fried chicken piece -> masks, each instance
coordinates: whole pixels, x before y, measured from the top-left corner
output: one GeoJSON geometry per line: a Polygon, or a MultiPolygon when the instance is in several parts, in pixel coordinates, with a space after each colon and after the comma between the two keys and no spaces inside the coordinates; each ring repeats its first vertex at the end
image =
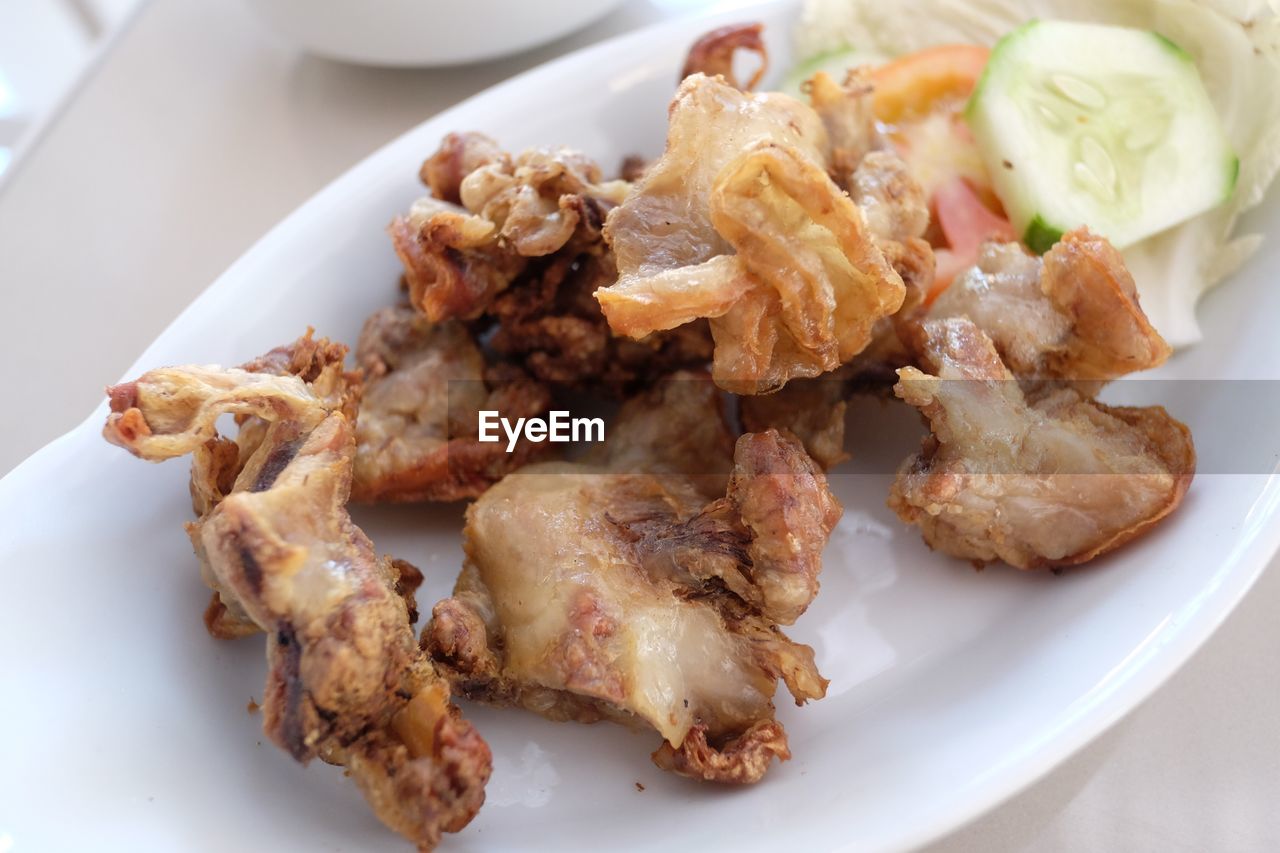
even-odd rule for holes
{"type": "Polygon", "coordinates": [[[681,74],[682,80],[696,73],[700,73],[710,77],[720,75],[730,85],[743,91],[753,91],[768,70],[768,53],[762,37],[763,24],[756,22],[728,25],[711,30],[699,38],[689,50],[681,74]],[[738,82],[734,70],[734,57],[740,49],[758,55],[759,65],[745,84],[738,82]]]}
{"type": "Polygon", "coordinates": [[[859,162],[850,179],[850,190],[865,218],[868,230],[879,239],[900,242],[923,238],[929,225],[930,217],[927,200],[921,187],[910,175],[904,161],[891,151],[873,151],[866,154],[859,162]]]}
{"type": "MultiPolygon", "coordinates": [[[[855,359],[850,372],[864,377],[891,376],[893,370],[911,362],[910,350],[903,341],[903,321],[914,316],[933,285],[936,268],[935,253],[924,235],[929,226],[930,216],[926,199],[920,186],[910,175],[904,162],[891,151],[870,151],[859,163],[848,179],[850,194],[867,220],[867,227],[877,246],[902,279],[905,290],[902,304],[893,315],[880,319],[873,328],[870,342],[855,359]]],[[[885,392],[893,384],[891,380],[883,385],[885,392]]]]}
{"type": "Polygon", "coordinates": [[[479,410],[494,410],[509,418],[539,416],[550,407],[550,394],[544,386],[523,376],[517,367],[507,366],[505,379],[496,368],[487,368],[483,355],[468,331],[453,320],[436,325],[409,305],[379,309],[364,323],[355,355],[367,378],[356,429],[357,442],[352,500],[370,502],[407,501],[451,501],[476,497],[503,476],[541,454],[547,446],[522,440],[510,454],[504,443],[483,443],[478,440],[479,410]]]}
{"type": "Polygon", "coordinates": [[[436,322],[451,318],[474,319],[529,266],[529,260],[555,254],[585,230],[581,243],[599,242],[599,232],[607,211],[622,200],[630,185],[623,181],[602,182],[600,168],[583,154],[566,148],[534,148],[512,158],[481,133],[447,135],[440,149],[423,164],[422,176],[435,195],[417,200],[406,216],[397,217],[388,229],[403,265],[412,303],[436,322]]]}
{"type": "Polygon", "coordinates": [[[613,335],[591,294],[600,286],[615,281],[617,273],[601,232],[607,212],[622,200],[631,185],[625,180],[606,182],[594,161],[568,148],[533,148],[513,158],[482,133],[450,134],[423,166],[422,177],[437,197],[418,200],[408,214],[391,224],[393,240],[404,265],[411,302],[435,322],[454,317],[476,321],[477,332],[496,324],[488,344],[498,353],[521,362],[536,379],[616,393],[677,368],[702,365],[711,359],[712,343],[706,324],[633,341],[613,335]]]}
{"type": "Polygon", "coordinates": [[[535,273],[531,271],[493,301],[487,312],[498,324],[488,344],[498,353],[521,363],[538,379],[572,387],[584,386],[613,394],[679,368],[706,364],[712,357],[712,340],[705,321],[636,340],[614,336],[592,295],[596,289],[617,279],[611,256],[600,241],[578,255],[563,251],[552,257],[535,273]]]}
{"type": "Polygon", "coordinates": [[[604,229],[617,258],[619,282],[595,293],[614,332],[639,337],[707,317],[716,346],[713,373],[719,385],[740,394],[768,393],[796,377],[815,376],[838,367],[868,345],[875,322],[899,309],[905,294],[903,282],[867,231],[861,212],[826,173],[827,136],[817,115],[799,102],[781,95],[748,96],[715,79],[695,75],[684,81],[672,105],[667,150],[624,204],[611,213],[604,229]]]}
{"type": "Polygon", "coordinates": [[[560,250],[568,243],[580,226],[598,232],[608,210],[622,202],[631,186],[625,181],[604,182],[598,164],[580,152],[566,148],[533,148],[519,154],[514,160],[493,160],[468,173],[459,186],[462,203],[471,212],[494,224],[503,241],[522,257],[541,257],[560,250]]]}
{"type": "Polygon", "coordinates": [[[404,266],[410,301],[434,322],[455,318],[469,319],[478,316],[497,293],[505,289],[526,266],[527,260],[499,242],[499,231],[493,223],[445,201],[427,197],[415,202],[406,216],[394,218],[388,230],[397,254],[404,266]]]}
{"type": "Polygon", "coordinates": [[[423,163],[420,173],[421,182],[428,186],[435,198],[457,205],[462,205],[461,188],[463,179],[479,168],[495,163],[505,170],[511,170],[511,158],[494,140],[484,134],[476,132],[448,133],[444,138],[438,150],[423,163]]]}
{"type": "Polygon", "coordinates": [[[817,672],[811,649],[788,640],[776,625],[794,621],[816,594],[821,551],[841,511],[819,470],[795,439],[773,430],[738,439],[727,484],[709,500],[711,485],[730,438],[716,397],[687,378],[655,392],[666,406],[655,410],[656,397],[626,411],[607,444],[589,463],[541,463],[506,477],[469,508],[464,538],[467,558],[453,597],[437,604],[422,641],[457,690],[477,700],[526,708],[552,719],[591,722],[604,719],[657,730],[665,741],[653,758],[659,766],[694,778],[738,783],[758,781],[772,759],[790,755],[771,701],[780,677],[799,703],[824,696],[826,683],[817,672]]]}
{"type": "Polygon", "coordinates": [[[717,229],[731,242],[746,273],[758,283],[755,298],[740,299],[720,322],[711,322],[716,345],[715,372],[722,386],[739,393],[760,393],[781,387],[788,379],[831,371],[866,349],[878,320],[897,312],[905,296],[904,284],[864,225],[860,211],[817,165],[798,158],[794,149],[759,144],[726,169],[712,194],[712,217],[717,229]]]}
{"type": "MultiPolygon", "coordinates": [[[[137,380],[108,389],[111,407],[103,436],[142,459],[157,461],[201,450],[217,440],[216,419],[226,413],[257,418],[265,425],[229,492],[219,497],[192,532],[217,585],[267,636],[268,675],[262,704],[265,735],[303,764],[316,757],[347,768],[378,816],[425,850],[434,847],[443,832],[461,830],[481,806],[492,761],[486,744],[449,701],[449,688],[415,644],[410,618],[413,589],[422,577],[409,565],[377,556],[373,545],[344,509],[351,486],[355,439],[333,365],[341,365],[340,354],[312,384],[297,376],[204,367],[167,368],[149,372],[137,380]]],[[[293,356],[284,349],[264,358],[260,366],[288,367],[293,356]]],[[[309,338],[294,345],[293,354],[309,346],[309,338]]]]}
{"type": "Polygon", "coordinates": [[[1189,430],[1159,407],[1137,408],[1104,406],[1083,395],[1075,387],[1048,384],[1027,395],[1000,358],[993,341],[969,319],[926,320],[921,327],[921,356],[931,374],[910,367],[900,370],[896,394],[925,415],[933,430],[919,454],[902,464],[888,503],[905,522],[919,526],[928,545],[948,554],[980,563],[999,559],[1021,569],[1066,566],[1085,562],[1146,532],[1179,505],[1194,475],[1195,453],[1189,430]]]}
{"type": "Polygon", "coordinates": [[[729,423],[724,399],[706,374],[692,371],[677,371],[624,402],[610,428],[608,441],[594,446],[583,456],[583,462],[623,473],[674,474],[688,478],[704,497],[713,498],[725,494],[733,464],[735,439],[729,423]]]}
{"type": "Polygon", "coordinates": [[[986,244],[976,266],[961,274],[935,301],[928,313],[929,318],[968,317],[989,336],[1009,369],[1020,378],[1104,381],[1162,364],[1172,351],[1140,308],[1135,284],[1120,255],[1107,240],[1082,228],[1069,233],[1040,260],[1015,244],[986,244]]]}
{"type": "Polygon", "coordinates": [[[816,113],[795,99],[775,93],[747,95],[717,79],[695,74],[683,80],[671,105],[666,150],[648,169],[627,200],[609,214],[604,233],[615,254],[618,268],[624,279],[646,277],[670,270],[701,264],[731,250],[729,245],[711,223],[710,196],[718,175],[748,145],[760,139],[796,148],[815,163],[824,161],[827,145],[826,131],[816,113]]]}
{"type": "MultiPolygon", "coordinates": [[[[225,496],[231,492],[240,473],[262,443],[270,424],[264,418],[241,413],[237,416],[238,432],[234,440],[216,435],[192,452],[190,489],[196,520],[186,526],[201,567],[202,578],[214,591],[204,615],[205,625],[211,636],[220,639],[233,639],[257,633],[260,629],[228,590],[221,589],[204,551],[200,534],[202,521],[225,496]]],[[[361,389],[359,375],[344,370],[345,346],[314,337],[309,328],[305,335],[241,366],[243,371],[279,376],[294,376],[302,379],[327,408],[342,411],[349,419],[355,416],[361,389]]]]}
{"type": "Polygon", "coordinates": [[[819,72],[803,85],[810,104],[828,132],[830,150],[829,157],[832,175],[839,185],[852,191],[851,176],[866,156],[874,151],[887,148],[888,144],[878,128],[873,106],[873,86],[870,68],[851,68],[841,84],[824,72],[819,72]]]}
{"type": "Polygon", "coordinates": [[[794,380],[775,393],[741,398],[738,405],[743,426],[748,432],[759,432],[769,428],[785,429],[801,440],[807,453],[826,471],[850,457],[844,448],[845,418],[850,391],[847,370],[843,369],[817,378],[794,380]]]}

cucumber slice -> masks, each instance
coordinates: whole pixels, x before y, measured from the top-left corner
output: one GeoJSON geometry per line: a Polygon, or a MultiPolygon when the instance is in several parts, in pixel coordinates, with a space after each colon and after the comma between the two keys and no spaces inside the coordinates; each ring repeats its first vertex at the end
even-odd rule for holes
{"type": "Polygon", "coordinates": [[[778,88],[779,91],[801,100],[805,100],[802,90],[802,85],[820,71],[825,71],[838,83],[843,82],[846,72],[851,68],[861,65],[877,65],[885,63],[886,59],[873,53],[850,48],[846,48],[815,55],[796,65],[785,74],[778,88]]]}
{"type": "Polygon", "coordinates": [[[1066,231],[1085,224],[1121,249],[1218,205],[1233,193],[1239,164],[1190,55],[1160,34],[1135,29],[1058,21],[1032,21],[999,41],[964,113],[1003,205],[1029,248],[1043,253],[1066,231]]]}

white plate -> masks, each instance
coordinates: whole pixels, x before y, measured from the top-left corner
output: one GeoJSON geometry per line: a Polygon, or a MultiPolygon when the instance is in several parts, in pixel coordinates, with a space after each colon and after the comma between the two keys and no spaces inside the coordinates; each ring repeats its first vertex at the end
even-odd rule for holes
{"type": "MultiPolygon", "coordinates": [[[[991,567],[981,573],[930,552],[884,508],[887,476],[843,472],[834,479],[847,511],[830,547],[821,596],[792,634],[814,645],[831,686],[827,699],[802,709],[782,708],[795,756],[752,789],[726,790],[663,775],[647,759],[658,738],[606,725],[554,724],[518,711],[467,708],[494,748],[496,766],[486,806],[467,831],[446,841],[450,849],[721,848],[903,848],[937,837],[1027,785],[1124,715],[1183,663],[1240,599],[1280,543],[1280,481],[1260,465],[1254,474],[1201,474],[1181,510],[1150,536],[1089,567],[1058,577],[991,567]]],[[[262,642],[218,642],[207,637],[199,617],[207,598],[180,524],[189,516],[184,462],[147,466],[99,440],[102,406],[82,426],[51,444],[0,482],[0,767],[0,848],[7,850],[404,850],[406,845],[379,825],[339,770],[318,763],[304,770],[267,743],[244,705],[262,694],[262,642]]],[[[242,361],[315,325],[322,333],[353,342],[363,316],[394,298],[398,266],[382,226],[422,191],[414,179],[420,162],[447,130],[482,129],[510,147],[569,142],[613,165],[624,153],[660,151],[666,109],[684,50],[695,35],[717,23],[752,16],[739,10],[728,16],[666,24],[570,56],[523,75],[434,118],[370,157],[274,229],[197,300],[143,355],[128,375],[169,363],[242,361]]],[[[1207,341],[1162,370],[1170,377],[1278,378],[1280,291],[1267,280],[1280,264],[1275,240],[1201,309],[1207,341]]],[[[423,600],[445,595],[460,564],[459,509],[410,507],[357,513],[380,548],[416,562],[428,575],[423,600]]],[[[1222,437],[1212,385],[1161,383],[1171,409],[1195,428],[1203,452],[1222,437]]],[[[863,459],[909,450],[909,430],[884,443],[857,420],[854,450],[863,459]]],[[[794,6],[761,8],[781,68],[794,6]]],[[[1278,235],[1280,212],[1274,200],[1247,225],[1278,235]]]]}

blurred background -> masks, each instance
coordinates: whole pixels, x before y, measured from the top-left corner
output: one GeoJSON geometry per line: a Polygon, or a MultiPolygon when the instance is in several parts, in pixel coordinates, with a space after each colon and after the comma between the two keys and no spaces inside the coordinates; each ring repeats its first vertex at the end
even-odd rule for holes
{"type": "Polygon", "coordinates": [[[117,31],[125,25],[142,0],[0,0],[0,183],[4,182],[5,174],[25,149],[30,147],[81,76],[91,68],[117,31]]]}

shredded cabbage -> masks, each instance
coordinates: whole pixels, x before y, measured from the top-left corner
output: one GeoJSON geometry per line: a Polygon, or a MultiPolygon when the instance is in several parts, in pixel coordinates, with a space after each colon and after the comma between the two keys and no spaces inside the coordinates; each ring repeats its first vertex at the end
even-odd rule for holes
{"type": "Polygon", "coordinates": [[[1280,2],[1273,0],[1061,0],[806,0],[796,34],[799,57],[850,47],[891,56],[949,43],[994,44],[1001,36],[1028,19],[1041,18],[1087,21],[1153,30],[1177,43],[1194,57],[1206,87],[1242,164],[1235,193],[1226,204],[1128,248],[1123,254],[1138,284],[1142,304],[1153,324],[1174,347],[1186,346],[1202,339],[1194,308],[1203,293],[1239,268],[1261,243],[1261,235],[1232,235],[1238,216],[1261,201],[1280,168],[1280,2]]]}

